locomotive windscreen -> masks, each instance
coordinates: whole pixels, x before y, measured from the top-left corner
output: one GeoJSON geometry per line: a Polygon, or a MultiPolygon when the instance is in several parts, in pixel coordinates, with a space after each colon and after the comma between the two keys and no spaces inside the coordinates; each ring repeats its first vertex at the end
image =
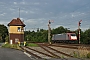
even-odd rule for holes
{"type": "Polygon", "coordinates": [[[71,36],[76,36],[76,34],[71,34],[71,36]]]}

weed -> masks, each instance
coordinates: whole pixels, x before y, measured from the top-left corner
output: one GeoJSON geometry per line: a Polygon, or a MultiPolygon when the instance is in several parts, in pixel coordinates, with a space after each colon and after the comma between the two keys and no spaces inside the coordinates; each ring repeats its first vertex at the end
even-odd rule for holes
{"type": "Polygon", "coordinates": [[[34,43],[27,43],[26,46],[34,47],[38,47],[38,45],[34,43]]]}
{"type": "Polygon", "coordinates": [[[10,48],[19,49],[21,48],[17,45],[19,44],[7,44],[9,43],[2,45],[2,47],[6,48],[10,48]]]}

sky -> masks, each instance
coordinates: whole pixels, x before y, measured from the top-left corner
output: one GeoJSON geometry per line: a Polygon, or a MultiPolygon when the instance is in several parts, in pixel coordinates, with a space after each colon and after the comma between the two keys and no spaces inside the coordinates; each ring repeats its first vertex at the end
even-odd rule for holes
{"type": "Polygon", "coordinates": [[[48,29],[48,21],[50,21],[48,20],[53,21],[50,25],[51,29],[56,28],[60,26],[63,26],[65,28],[69,28],[69,30],[77,30],[78,28],[78,23],[81,19],[82,20],[80,28],[83,30],[89,29],[90,27],[90,0],[0,0],[0,24],[4,24],[6,27],[7,25],[11,20],[19,17],[19,11],[20,13],[20,18],[23,22],[24,20],[24,22],[26,26],[26,28],[25,26],[26,30],[33,30],[38,28],[43,29],[48,29]]]}

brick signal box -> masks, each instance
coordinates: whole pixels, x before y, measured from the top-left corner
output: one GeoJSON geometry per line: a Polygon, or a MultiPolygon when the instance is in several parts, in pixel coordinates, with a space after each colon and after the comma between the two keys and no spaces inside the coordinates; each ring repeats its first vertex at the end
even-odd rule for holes
{"type": "Polygon", "coordinates": [[[9,36],[9,40],[10,44],[15,44],[19,42],[24,42],[24,30],[25,24],[19,19],[21,18],[16,18],[18,19],[13,19],[8,25],[9,36]]]}

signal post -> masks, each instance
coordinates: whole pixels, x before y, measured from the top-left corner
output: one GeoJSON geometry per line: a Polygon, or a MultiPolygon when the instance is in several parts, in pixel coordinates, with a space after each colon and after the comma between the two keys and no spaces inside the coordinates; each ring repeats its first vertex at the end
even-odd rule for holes
{"type": "Polygon", "coordinates": [[[48,22],[48,43],[51,44],[51,30],[50,26],[51,22],[54,22],[50,20],[48,22]]]}
{"type": "Polygon", "coordinates": [[[79,37],[79,45],[81,43],[80,40],[80,28],[81,24],[80,26],[82,20],[81,19],[78,23],[78,27],[79,37]]]}

